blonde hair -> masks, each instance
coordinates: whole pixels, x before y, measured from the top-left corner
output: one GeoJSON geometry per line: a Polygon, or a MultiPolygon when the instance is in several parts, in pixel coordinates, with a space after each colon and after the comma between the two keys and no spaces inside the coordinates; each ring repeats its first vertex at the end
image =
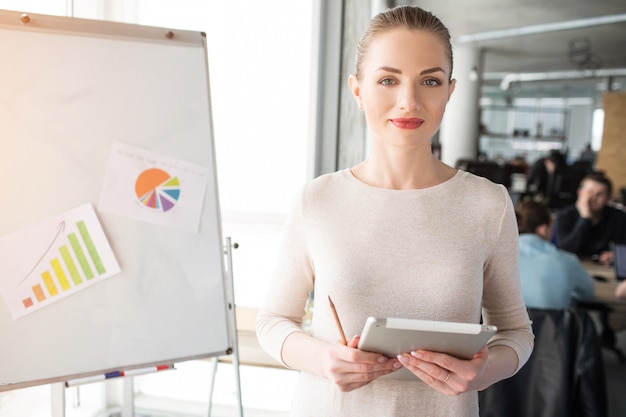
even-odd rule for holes
{"type": "Polygon", "coordinates": [[[403,28],[416,31],[425,31],[439,37],[447,49],[450,65],[450,80],[452,75],[453,61],[452,50],[449,31],[438,18],[431,13],[415,6],[398,6],[375,16],[370,22],[366,30],[362,36],[357,46],[355,75],[359,80],[361,63],[368,52],[368,48],[371,41],[377,34],[383,33],[394,29],[403,28]]]}

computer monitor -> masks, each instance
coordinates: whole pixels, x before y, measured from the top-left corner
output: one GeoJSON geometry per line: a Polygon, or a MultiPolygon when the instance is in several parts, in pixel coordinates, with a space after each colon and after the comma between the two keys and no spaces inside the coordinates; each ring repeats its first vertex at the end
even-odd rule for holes
{"type": "Polygon", "coordinates": [[[626,241],[619,242],[613,242],[614,261],[614,265],[615,269],[616,277],[618,281],[622,281],[626,279],[626,241]]]}

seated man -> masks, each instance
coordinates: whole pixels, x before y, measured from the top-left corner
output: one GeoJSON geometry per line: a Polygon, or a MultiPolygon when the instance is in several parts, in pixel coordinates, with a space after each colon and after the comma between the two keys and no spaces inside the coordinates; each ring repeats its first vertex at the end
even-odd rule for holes
{"type": "Polygon", "coordinates": [[[550,242],[552,230],[550,209],[544,204],[534,201],[523,201],[516,208],[519,231],[519,268],[523,298],[528,308],[551,309],[564,309],[573,306],[573,299],[582,300],[593,298],[595,289],[594,282],[575,255],[559,249],[550,242]]]}
{"type": "Polygon", "coordinates": [[[610,265],[613,261],[613,253],[610,246],[613,241],[626,240],[626,213],[614,207],[608,205],[612,194],[612,184],[609,178],[599,173],[593,173],[584,177],[578,190],[577,200],[575,204],[564,208],[558,212],[556,219],[556,243],[559,248],[576,254],[580,257],[589,257],[604,265],[610,265]]]}

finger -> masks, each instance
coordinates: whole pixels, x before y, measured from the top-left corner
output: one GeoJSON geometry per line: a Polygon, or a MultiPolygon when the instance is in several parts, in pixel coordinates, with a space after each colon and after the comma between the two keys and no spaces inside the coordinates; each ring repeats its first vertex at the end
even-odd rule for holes
{"type": "Polygon", "coordinates": [[[426,374],[431,377],[432,383],[447,383],[452,373],[452,372],[444,368],[437,366],[421,366],[417,369],[419,369],[426,374]]]}
{"type": "Polygon", "coordinates": [[[488,345],[486,344],[474,355],[473,359],[476,358],[484,358],[488,357],[488,345]]]}
{"type": "Polygon", "coordinates": [[[433,352],[426,352],[418,351],[416,352],[411,352],[410,355],[404,355],[402,356],[408,359],[409,366],[417,368],[429,375],[435,380],[441,381],[445,379],[450,371],[451,366],[448,355],[442,355],[447,358],[442,359],[436,357],[441,354],[436,354],[433,352]]]}
{"type": "MultiPolygon", "coordinates": [[[[436,352],[419,350],[417,351],[413,351],[409,354],[413,357],[424,361],[431,364],[437,368],[445,370],[445,371],[455,369],[458,364],[459,360],[447,354],[436,352]]],[[[435,369],[435,373],[439,370],[435,369]]],[[[445,373],[443,376],[445,377],[445,373]]]]}
{"type": "MultiPolygon", "coordinates": [[[[341,367],[347,369],[351,372],[365,374],[380,372],[384,372],[388,373],[401,367],[395,358],[391,360],[385,356],[377,353],[362,351],[349,346],[344,345],[340,342],[336,342],[331,349],[331,356],[344,363],[341,367]]],[[[356,336],[347,343],[350,345],[357,345],[360,337],[356,336]]]]}
{"type": "Polygon", "coordinates": [[[397,361],[391,361],[383,357],[379,357],[375,364],[369,363],[346,363],[332,373],[331,379],[340,390],[346,392],[368,384],[375,379],[393,372],[401,367],[397,361]],[[396,366],[393,366],[394,362],[396,366]]]}
{"type": "Polygon", "coordinates": [[[412,372],[419,379],[441,392],[448,393],[454,392],[454,390],[450,384],[453,382],[453,372],[444,369],[432,363],[416,359],[406,354],[399,357],[406,368],[412,372]]]}
{"type": "Polygon", "coordinates": [[[415,375],[425,383],[438,389],[448,388],[452,377],[452,372],[443,370],[440,367],[438,372],[433,372],[432,369],[427,370],[423,368],[421,364],[417,366],[409,365],[404,366],[411,371],[415,375]]]}
{"type": "Polygon", "coordinates": [[[357,335],[353,337],[348,341],[347,346],[353,348],[357,348],[360,338],[361,337],[357,335]]]}

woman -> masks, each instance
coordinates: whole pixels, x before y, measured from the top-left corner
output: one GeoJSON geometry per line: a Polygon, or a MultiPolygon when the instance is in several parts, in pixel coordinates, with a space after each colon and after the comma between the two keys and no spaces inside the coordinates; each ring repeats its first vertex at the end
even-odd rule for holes
{"type": "Polygon", "coordinates": [[[401,6],[375,17],[358,45],[355,75],[351,75],[348,82],[358,106],[364,111],[372,138],[372,152],[366,160],[352,168],[319,177],[306,185],[296,200],[287,224],[276,271],[266,300],[257,318],[257,334],[263,347],[286,366],[301,371],[291,411],[292,416],[478,416],[477,391],[515,373],[526,361],[534,344],[530,324],[521,296],[517,268],[517,231],[513,209],[506,188],[443,164],[431,154],[431,138],[438,129],[456,81],[452,80],[452,54],[448,31],[435,16],[418,8],[401,6]],[[356,349],[359,337],[352,337],[346,345],[338,341],[338,331],[326,300],[331,296],[347,334],[359,334],[368,316],[395,317],[478,323],[482,320],[501,329],[471,360],[460,360],[443,353],[417,351],[390,358],[356,349]],[[306,299],[313,289],[316,302],[309,335],[300,329],[306,299]],[[394,379],[392,373],[404,366],[418,377],[411,381],[394,379]]]}

